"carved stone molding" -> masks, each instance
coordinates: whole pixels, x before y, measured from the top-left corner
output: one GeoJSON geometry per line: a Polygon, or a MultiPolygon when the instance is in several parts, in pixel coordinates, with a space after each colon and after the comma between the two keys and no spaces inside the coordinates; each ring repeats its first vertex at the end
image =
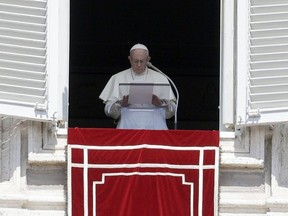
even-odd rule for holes
{"type": "Polygon", "coordinates": [[[23,153],[27,152],[25,149],[25,145],[22,145],[21,140],[26,141],[25,136],[26,122],[21,120],[6,117],[2,117],[0,120],[0,180],[0,190],[3,192],[7,191],[10,192],[20,190],[22,183],[20,180],[21,176],[25,171],[23,166],[20,165],[25,162],[25,158],[23,158],[23,153]]]}
{"type": "Polygon", "coordinates": [[[272,196],[275,197],[283,197],[283,196],[287,198],[288,194],[288,165],[287,161],[288,155],[288,124],[277,124],[279,125],[275,125],[272,140],[272,164],[271,173],[272,171],[271,180],[271,188],[272,196]]]}
{"type": "Polygon", "coordinates": [[[257,127],[251,127],[243,128],[239,130],[234,133],[224,134],[220,134],[220,146],[221,150],[220,165],[223,168],[254,168],[252,169],[259,168],[264,168],[264,160],[265,138],[265,127],[255,126],[257,127]]]}

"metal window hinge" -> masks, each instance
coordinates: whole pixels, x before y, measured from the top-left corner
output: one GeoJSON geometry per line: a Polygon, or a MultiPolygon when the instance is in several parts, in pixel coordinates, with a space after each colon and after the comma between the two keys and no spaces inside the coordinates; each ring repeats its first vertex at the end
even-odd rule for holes
{"type": "Polygon", "coordinates": [[[258,108],[259,109],[254,109],[248,110],[248,113],[247,113],[249,117],[260,117],[261,115],[260,109],[258,108]]]}
{"type": "Polygon", "coordinates": [[[241,142],[243,133],[244,133],[245,129],[246,128],[239,128],[235,129],[235,136],[239,141],[240,142],[241,142]]]}
{"type": "Polygon", "coordinates": [[[39,103],[36,103],[35,106],[35,110],[40,111],[47,111],[48,109],[48,103],[47,102],[43,104],[39,103]]]}

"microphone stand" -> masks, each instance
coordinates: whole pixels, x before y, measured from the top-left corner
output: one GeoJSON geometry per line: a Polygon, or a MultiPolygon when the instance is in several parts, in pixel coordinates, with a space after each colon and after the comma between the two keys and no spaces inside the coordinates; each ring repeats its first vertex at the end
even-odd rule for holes
{"type": "Polygon", "coordinates": [[[148,62],[147,65],[149,67],[160,73],[167,78],[172,85],[176,93],[176,104],[175,108],[174,121],[174,128],[176,131],[177,127],[177,115],[178,107],[179,97],[179,93],[177,88],[173,81],[163,72],[159,69],[153,65],[152,64],[151,62],[148,62]]]}

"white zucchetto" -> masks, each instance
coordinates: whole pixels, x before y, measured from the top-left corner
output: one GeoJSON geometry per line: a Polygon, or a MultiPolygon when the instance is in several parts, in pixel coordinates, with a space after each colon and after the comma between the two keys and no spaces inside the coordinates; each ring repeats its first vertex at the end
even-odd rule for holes
{"type": "Polygon", "coordinates": [[[138,43],[139,44],[135,44],[130,50],[130,52],[136,49],[142,49],[147,51],[148,53],[148,49],[145,45],[138,43]]]}

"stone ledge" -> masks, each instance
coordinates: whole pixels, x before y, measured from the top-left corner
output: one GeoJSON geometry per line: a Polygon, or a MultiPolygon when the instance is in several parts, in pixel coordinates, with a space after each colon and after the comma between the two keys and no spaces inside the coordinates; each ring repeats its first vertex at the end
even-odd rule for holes
{"type": "Polygon", "coordinates": [[[285,197],[266,197],[266,193],[250,192],[243,193],[235,192],[220,192],[219,207],[219,216],[237,215],[241,214],[241,216],[246,214],[250,216],[254,215],[272,216],[288,216],[288,195],[285,197]]]}
{"type": "Polygon", "coordinates": [[[265,215],[268,209],[266,205],[265,193],[261,193],[249,192],[245,193],[229,192],[222,192],[221,194],[220,192],[219,207],[219,212],[222,213],[244,213],[242,214],[249,213],[265,215]]]}
{"type": "Polygon", "coordinates": [[[237,157],[234,153],[222,153],[220,157],[220,167],[223,168],[251,168],[255,169],[255,168],[259,169],[264,168],[264,161],[260,159],[249,157],[245,157],[241,156],[237,157]]]}
{"type": "Polygon", "coordinates": [[[0,208],[0,215],[3,216],[39,216],[67,216],[66,212],[62,210],[48,210],[50,211],[42,210],[29,210],[25,209],[9,208],[0,208]]]}
{"type": "Polygon", "coordinates": [[[31,165],[66,165],[66,155],[65,151],[60,151],[62,152],[52,153],[29,153],[28,158],[28,163],[31,165]]]}
{"type": "Polygon", "coordinates": [[[288,193],[286,197],[272,197],[268,199],[267,200],[267,205],[270,211],[273,212],[285,212],[287,216],[288,214],[288,193]]]}
{"type": "Polygon", "coordinates": [[[31,191],[27,191],[19,193],[11,194],[0,194],[0,209],[6,208],[11,209],[17,209],[42,210],[54,210],[65,211],[66,209],[66,202],[64,192],[64,190],[55,190],[47,188],[46,190],[31,191]]]}

